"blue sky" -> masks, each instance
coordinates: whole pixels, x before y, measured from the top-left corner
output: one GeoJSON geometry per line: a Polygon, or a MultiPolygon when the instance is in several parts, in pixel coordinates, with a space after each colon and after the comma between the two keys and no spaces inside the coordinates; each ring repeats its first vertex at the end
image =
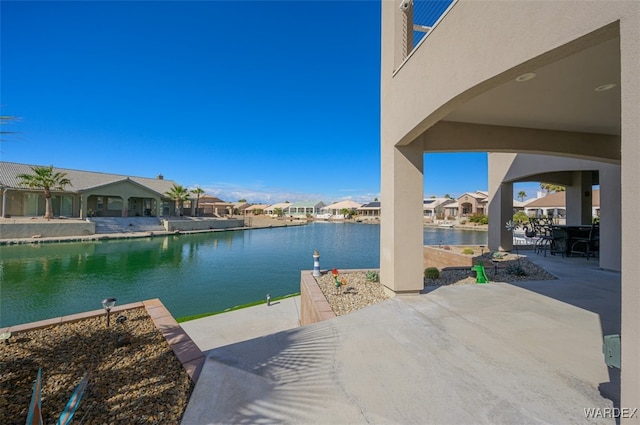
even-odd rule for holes
{"type": "MultiPolygon", "coordinates": [[[[328,202],[349,199],[365,202],[380,196],[379,95],[380,67],[380,5],[378,1],[224,1],[178,2],[117,2],[1,1],[1,114],[21,117],[5,129],[21,132],[2,141],[0,157],[6,161],[147,177],[159,174],[188,187],[199,186],[227,201],[273,202],[319,199],[328,202]]],[[[425,160],[425,196],[459,195],[466,191],[487,190],[487,154],[427,154],[425,160]]],[[[535,195],[535,183],[526,194],[535,195]]]]}

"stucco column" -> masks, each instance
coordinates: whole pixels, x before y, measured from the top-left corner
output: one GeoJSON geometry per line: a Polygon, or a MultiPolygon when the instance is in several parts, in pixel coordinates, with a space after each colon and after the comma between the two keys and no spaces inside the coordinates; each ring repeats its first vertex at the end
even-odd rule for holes
{"type": "Polygon", "coordinates": [[[381,159],[381,199],[382,203],[380,269],[381,283],[395,293],[417,293],[423,289],[423,253],[424,249],[422,213],[423,203],[423,170],[424,152],[421,143],[414,143],[405,147],[396,147],[383,143],[381,159]]]}
{"type": "Polygon", "coordinates": [[[513,234],[506,229],[506,222],[513,219],[513,183],[503,183],[503,180],[510,169],[516,157],[515,153],[488,153],[488,185],[489,193],[488,214],[489,218],[488,231],[488,248],[492,251],[511,251],[513,247],[513,234]]]}
{"type": "MultiPolygon", "coordinates": [[[[640,283],[638,277],[640,273],[640,264],[637,247],[640,240],[640,223],[637,218],[640,207],[640,192],[638,184],[640,176],[640,105],[640,32],[638,21],[640,17],[640,4],[633,3],[635,19],[620,20],[621,76],[621,86],[624,90],[621,99],[621,151],[622,165],[621,169],[622,203],[622,246],[626,247],[621,253],[622,271],[621,308],[622,306],[621,347],[621,407],[640,408],[640,343],[640,283]]],[[[634,419],[622,422],[640,424],[640,412],[634,419]]]]}
{"type": "Polygon", "coordinates": [[[489,250],[494,251],[511,251],[513,247],[513,234],[506,227],[506,223],[513,219],[513,183],[503,183],[495,187],[489,186],[490,199],[489,204],[489,223],[488,246],[489,250]]]}
{"type": "Polygon", "coordinates": [[[609,270],[621,271],[621,233],[622,229],[621,218],[621,181],[620,168],[610,166],[604,167],[599,171],[600,195],[600,241],[599,264],[601,268],[609,270]]]}
{"type": "Polygon", "coordinates": [[[591,171],[574,171],[572,174],[572,184],[566,188],[566,209],[567,213],[566,220],[567,225],[588,225],[592,223],[592,203],[593,205],[592,188],[593,181],[591,171]]]}
{"type": "Polygon", "coordinates": [[[6,214],[6,197],[8,189],[3,187],[1,190],[2,190],[2,213],[1,217],[4,218],[5,218],[6,214]]]}
{"type": "Polygon", "coordinates": [[[87,217],[88,211],[88,200],[89,194],[87,193],[82,193],[80,199],[81,199],[80,212],[80,218],[83,219],[87,217]]]}

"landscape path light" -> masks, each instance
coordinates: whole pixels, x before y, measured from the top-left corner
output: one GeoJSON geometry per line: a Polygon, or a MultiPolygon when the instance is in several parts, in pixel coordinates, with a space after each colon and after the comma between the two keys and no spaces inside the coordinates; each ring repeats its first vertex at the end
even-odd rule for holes
{"type": "Polygon", "coordinates": [[[314,263],[313,270],[313,277],[317,277],[321,276],[320,269],[320,265],[319,260],[320,256],[319,251],[315,250],[313,254],[314,263]]]}
{"type": "Polygon", "coordinates": [[[106,310],[107,314],[107,327],[109,327],[110,319],[110,313],[111,309],[115,306],[116,300],[116,298],[115,298],[109,297],[111,298],[106,298],[102,300],[102,305],[105,310],[106,310]]]}

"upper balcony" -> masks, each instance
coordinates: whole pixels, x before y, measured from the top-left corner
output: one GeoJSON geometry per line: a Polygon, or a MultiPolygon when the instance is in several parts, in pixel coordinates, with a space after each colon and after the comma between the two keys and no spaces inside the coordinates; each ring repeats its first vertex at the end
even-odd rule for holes
{"type": "Polygon", "coordinates": [[[408,60],[413,53],[457,2],[457,0],[401,0],[399,7],[401,12],[399,15],[402,20],[402,39],[400,43],[403,47],[400,52],[402,61],[398,67],[401,68],[403,63],[408,60]]]}

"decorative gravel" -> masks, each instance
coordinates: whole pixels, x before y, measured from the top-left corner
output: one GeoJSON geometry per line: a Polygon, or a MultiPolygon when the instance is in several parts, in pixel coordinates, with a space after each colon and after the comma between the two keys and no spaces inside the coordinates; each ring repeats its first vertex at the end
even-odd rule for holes
{"type": "Polygon", "coordinates": [[[339,273],[338,278],[341,282],[344,277],[346,284],[336,288],[334,278],[331,272],[327,272],[316,279],[320,288],[324,294],[334,313],[338,316],[350,313],[370,305],[378,303],[389,298],[385,293],[383,286],[378,282],[368,281],[365,272],[351,272],[339,273]]]}
{"type": "Polygon", "coordinates": [[[192,382],[179,361],[144,309],[139,308],[112,315],[110,328],[106,328],[105,316],[14,334],[8,344],[0,344],[0,424],[25,424],[34,383],[38,369],[42,367],[42,412],[45,425],[55,423],[77,385],[86,371],[91,370],[89,383],[72,423],[96,424],[179,424],[193,387],[192,382]],[[116,323],[120,315],[128,318],[122,323],[116,323]]]}
{"type": "MultiPolygon", "coordinates": [[[[339,280],[345,278],[346,284],[336,289],[334,277],[331,272],[326,272],[316,279],[318,284],[334,313],[338,316],[343,315],[380,302],[390,297],[385,294],[384,287],[380,283],[367,280],[366,272],[351,272],[339,273],[339,280]]],[[[514,254],[504,254],[502,258],[497,260],[485,269],[490,282],[512,282],[556,279],[557,278],[521,255],[518,261],[518,256],[514,254]],[[525,274],[514,274],[517,265],[525,274]]],[[[425,286],[434,286],[476,284],[476,274],[468,267],[454,267],[441,270],[439,279],[424,279],[425,286]]]]}
{"type": "MultiPolygon", "coordinates": [[[[541,280],[552,280],[557,278],[524,257],[519,258],[514,254],[505,254],[503,258],[493,263],[489,266],[485,266],[485,271],[490,282],[510,282],[541,280]],[[525,273],[521,275],[513,272],[519,267],[525,273]]],[[[460,268],[446,268],[440,271],[440,277],[437,279],[424,279],[425,286],[461,285],[462,284],[476,284],[476,273],[472,271],[470,267],[462,267],[460,268]]]]}

